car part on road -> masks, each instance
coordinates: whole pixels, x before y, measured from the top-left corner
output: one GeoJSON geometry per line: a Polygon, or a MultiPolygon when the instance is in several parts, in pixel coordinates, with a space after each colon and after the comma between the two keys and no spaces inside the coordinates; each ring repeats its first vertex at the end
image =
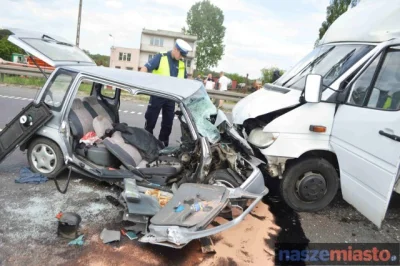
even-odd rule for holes
{"type": "Polygon", "coordinates": [[[288,205],[296,211],[305,211],[312,212],[321,210],[329,204],[334,198],[339,187],[339,179],[335,168],[326,160],[321,158],[307,158],[305,159],[301,159],[293,164],[285,171],[283,180],[281,180],[281,194],[288,205]]]}
{"type": "Polygon", "coordinates": [[[69,212],[64,213],[60,212],[57,216],[58,220],[59,218],[57,234],[62,237],[70,239],[76,239],[78,236],[78,232],[80,223],[82,219],[79,215],[75,213],[69,212]]]}

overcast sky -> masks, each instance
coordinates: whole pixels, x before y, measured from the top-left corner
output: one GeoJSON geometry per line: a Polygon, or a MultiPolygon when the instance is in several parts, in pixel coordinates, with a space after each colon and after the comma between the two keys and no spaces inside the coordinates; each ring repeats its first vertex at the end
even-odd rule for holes
{"type": "MultiPolygon", "coordinates": [[[[262,67],[276,66],[287,70],[312,49],[318,34],[318,30],[325,18],[329,0],[210,0],[224,11],[226,32],[225,37],[225,54],[216,69],[218,71],[234,72],[244,75],[248,73],[250,78],[259,78],[262,67]]],[[[113,40],[108,34],[115,36],[115,46],[139,48],[141,31],[143,28],[152,29],[159,29],[179,31],[186,23],[186,13],[197,0],[83,0],[80,47],[91,52],[109,55],[113,40]]],[[[0,0],[0,27],[12,27],[36,30],[59,35],[75,42],[78,12],[79,0],[0,0]]]]}

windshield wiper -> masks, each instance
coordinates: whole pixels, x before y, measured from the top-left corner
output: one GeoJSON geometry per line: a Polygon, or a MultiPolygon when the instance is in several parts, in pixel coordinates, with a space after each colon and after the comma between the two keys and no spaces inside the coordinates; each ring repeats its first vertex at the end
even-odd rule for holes
{"type": "Polygon", "coordinates": [[[325,76],[324,78],[329,76],[333,70],[334,71],[336,68],[336,67],[342,64],[343,64],[348,61],[351,56],[353,55],[356,50],[357,49],[354,49],[348,53],[339,61],[334,65],[333,65],[329,71],[325,76]]]}
{"type": "MultiPolygon", "coordinates": [[[[332,46],[332,47],[322,54],[316,58],[308,64],[301,70],[296,74],[292,76],[292,77],[282,84],[282,86],[284,86],[290,81],[294,78],[303,73],[304,73],[304,71],[311,67],[312,68],[313,68],[315,64],[320,62],[327,54],[335,48],[335,46],[332,46]]],[[[293,85],[294,83],[293,84],[289,86],[289,87],[293,85]]]]}

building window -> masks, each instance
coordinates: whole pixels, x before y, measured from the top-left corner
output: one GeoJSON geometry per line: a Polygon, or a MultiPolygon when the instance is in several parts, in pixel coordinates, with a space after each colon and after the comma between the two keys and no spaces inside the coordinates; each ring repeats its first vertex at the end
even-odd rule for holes
{"type": "Polygon", "coordinates": [[[127,70],[133,70],[133,68],[131,67],[126,67],[127,70]]]}
{"type": "Polygon", "coordinates": [[[150,44],[154,46],[158,46],[163,47],[163,39],[159,37],[151,37],[150,42],[150,44]]]}
{"type": "Polygon", "coordinates": [[[131,61],[131,53],[124,53],[120,52],[119,55],[119,61],[131,61]]]}
{"type": "Polygon", "coordinates": [[[122,67],[118,66],[115,66],[115,68],[120,69],[122,67]]]}
{"type": "Polygon", "coordinates": [[[191,61],[193,60],[187,59],[185,61],[186,67],[190,68],[191,66],[191,61]]]}

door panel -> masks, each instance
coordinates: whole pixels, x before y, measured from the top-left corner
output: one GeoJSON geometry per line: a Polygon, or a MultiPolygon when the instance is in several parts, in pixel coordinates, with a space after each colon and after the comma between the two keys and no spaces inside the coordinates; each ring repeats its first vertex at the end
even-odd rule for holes
{"type": "Polygon", "coordinates": [[[29,139],[39,129],[48,121],[53,117],[52,113],[46,105],[43,102],[36,106],[32,101],[9,123],[6,126],[0,133],[0,162],[5,159],[7,155],[11,153],[16,147],[21,145],[29,139]]]}
{"type": "Polygon", "coordinates": [[[370,220],[379,227],[385,216],[396,180],[400,153],[400,142],[381,132],[385,132],[392,136],[400,136],[400,109],[395,94],[400,91],[400,49],[390,48],[383,55],[379,55],[354,82],[350,83],[351,91],[348,104],[339,106],[335,119],[331,139],[331,144],[338,158],[340,171],[342,192],[344,199],[352,205],[370,220]]]}

